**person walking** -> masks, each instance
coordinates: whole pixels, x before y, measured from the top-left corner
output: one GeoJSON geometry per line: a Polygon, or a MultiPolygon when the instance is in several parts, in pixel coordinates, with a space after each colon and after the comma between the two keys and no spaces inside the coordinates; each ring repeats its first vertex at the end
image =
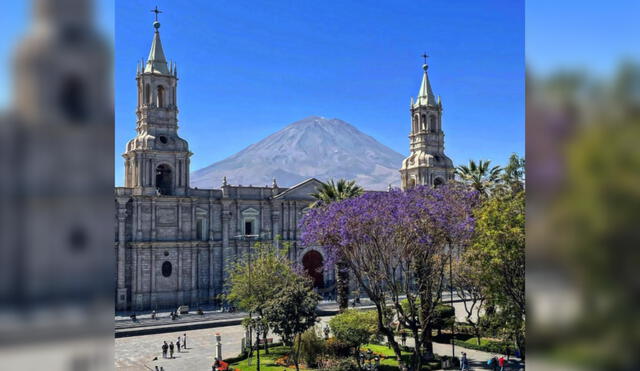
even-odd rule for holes
{"type": "Polygon", "coordinates": [[[187,349],[187,337],[185,332],[183,335],[183,348],[186,349],[187,349]]]}
{"type": "Polygon", "coordinates": [[[511,352],[511,348],[508,346],[507,346],[506,351],[507,359],[505,360],[509,361],[510,360],[511,352]]]}
{"type": "Polygon", "coordinates": [[[165,340],[162,346],[162,352],[163,358],[167,358],[168,345],[167,344],[165,340]]]}
{"type": "Polygon", "coordinates": [[[171,358],[173,358],[174,349],[174,345],[172,341],[169,345],[170,357],[171,358]]]}
{"type": "Polygon", "coordinates": [[[463,351],[462,356],[460,363],[461,367],[461,371],[468,371],[469,369],[469,364],[467,356],[465,352],[464,353],[463,351]]]}
{"type": "Polygon", "coordinates": [[[505,361],[505,360],[504,356],[501,355],[498,360],[498,364],[500,368],[500,371],[504,371],[505,361]]]}
{"type": "Polygon", "coordinates": [[[406,345],[407,336],[405,332],[403,331],[401,334],[401,341],[403,346],[407,346],[406,345]]]}
{"type": "Polygon", "coordinates": [[[176,342],[177,350],[179,354],[181,351],[181,347],[180,336],[179,336],[176,342]]]}

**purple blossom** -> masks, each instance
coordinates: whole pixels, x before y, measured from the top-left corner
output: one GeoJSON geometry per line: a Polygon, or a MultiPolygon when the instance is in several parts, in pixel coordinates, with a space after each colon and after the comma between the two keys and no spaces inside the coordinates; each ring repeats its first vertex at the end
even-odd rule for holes
{"type": "Polygon", "coordinates": [[[330,204],[320,208],[310,210],[301,222],[301,239],[304,246],[319,245],[326,247],[330,259],[334,260],[338,254],[356,246],[370,245],[379,248],[392,248],[419,249],[412,252],[418,252],[423,247],[436,245],[443,246],[450,244],[457,246],[463,245],[471,238],[475,221],[471,211],[478,201],[477,192],[452,184],[436,188],[426,187],[416,187],[406,191],[396,189],[388,192],[370,192],[357,197],[330,204]]]}

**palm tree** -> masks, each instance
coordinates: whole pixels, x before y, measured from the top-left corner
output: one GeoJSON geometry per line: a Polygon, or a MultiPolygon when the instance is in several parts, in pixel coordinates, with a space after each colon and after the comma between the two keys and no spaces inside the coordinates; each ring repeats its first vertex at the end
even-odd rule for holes
{"type": "Polygon", "coordinates": [[[317,200],[310,207],[316,207],[329,204],[330,203],[361,195],[363,192],[363,188],[357,185],[354,180],[348,181],[344,179],[339,179],[336,183],[332,178],[330,180],[322,184],[316,192],[310,195],[317,200]]]}
{"type": "Polygon", "coordinates": [[[524,189],[525,167],[525,159],[520,157],[514,152],[509,158],[509,162],[505,168],[502,177],[502,181],[508,185],[514,193],[518,192],[524,189]]]}
{"type": "Polygon", "coordinates": [[[486,196],[491,190],[494,185],[500,181],[500,176],[503,169],[499,166],[490,167],[490,160],[485,161],[481,160],[477,163],[473,160],[469,160],[469,165],[461,165],[456,168],[456,174],[460,177],[462,181],[466,183],[478,191],[482,195],[486,196]]]}
{"type": "MultiPolygon", "coordinates": [[[[311,194],[316,200],[310,207],[319,207],[350,198],[359,196],[364,192],[363,188],[357,185],[354,180],[348,181],[344,179],[340,179],[336,182],[331,179],[319,187],[316,192],[311,194]]],[[[348,265],[341,256],[336,263],[336,281],[337,301],[341,312],[348,309],[349,281],[349,276],[348,265]]]]}

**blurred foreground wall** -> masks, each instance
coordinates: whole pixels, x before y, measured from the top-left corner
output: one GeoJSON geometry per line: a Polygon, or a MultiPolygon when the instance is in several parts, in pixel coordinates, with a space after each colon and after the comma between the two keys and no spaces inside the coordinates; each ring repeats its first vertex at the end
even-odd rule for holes
{"type": "Polygon", "coordinates": [[[634,18],[640,8],[637,3],[625,2],[600,3],[571,1],[561,4],[543,1],[528,3],[527,21],[532,27],[527,30],[527,42],[540,43],[527,48],[528,69],[527,82],[527,288],[528,303],[527,326],[528,367],[535,370],[560,370],[583,369],[606,370],[636,370],[640,368],[640,320],[638,314],[640,286],[640,64],[636,40],[640,27],[634,18]]]}
{"type": "Polygon", "coordinates": [[[88,0],[34,0],[28,30],[19,43],[12,60],[12,105],[0,118],[0,165],[4,172],[0,179],[0,360],[0,369],[15,370],[45,369],[50,370],[95,370],[113,368],[114,223],[113,188],[113,124],[112,57],[110,40],[95,29],[93,3],[88,0]]]}

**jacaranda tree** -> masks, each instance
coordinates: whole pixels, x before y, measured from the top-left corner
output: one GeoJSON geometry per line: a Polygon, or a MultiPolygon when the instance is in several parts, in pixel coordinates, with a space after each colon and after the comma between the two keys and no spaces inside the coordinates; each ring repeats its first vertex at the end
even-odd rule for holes
{"type": "Polygon", "coordinates": [[[394,337],[393,321],[398,321],[412,332],[416,343],[412,366],[419,370],[424,356],[432,356],[431,325],[433,310],[440,300],[445,266],[452,248],[466,245],[473,232],[474,220],[471,213],[477,199],[477,192],[453,184],[436,188],[426,187],[416,187],[406,191],[373,192],[311,210],[302,221],[302,239],[304,244],[319,244],[326,247],[332,255],[343,256],[358,282],[364,289],[376,307],[378,328],[393,348],[397,358],[401,363],[400,348],[394,337]],[[407,299],[403,306],[400,301],[404,295],[407,299]],[[391,309],[387,305],[388,301],[392,303],[391,309]]]}

